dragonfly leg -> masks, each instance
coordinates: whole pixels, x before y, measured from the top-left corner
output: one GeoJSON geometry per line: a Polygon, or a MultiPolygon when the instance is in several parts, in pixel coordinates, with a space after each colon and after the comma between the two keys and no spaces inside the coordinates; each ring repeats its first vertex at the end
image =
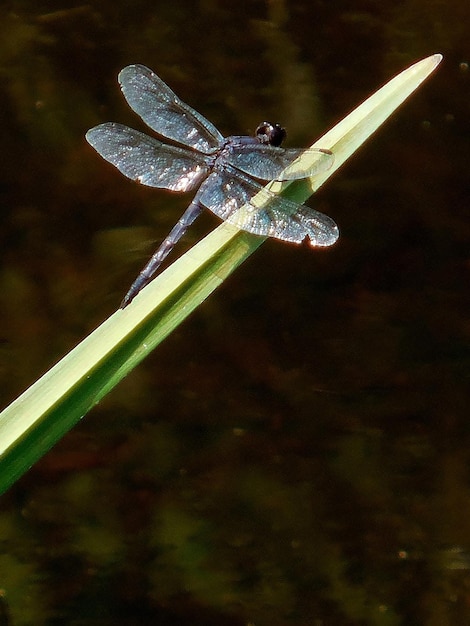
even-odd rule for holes
{"type": "Polygon", "coordinates": [[[202,212],[203,208],[199,202],[193,201],[189,206],[157,250],[140,273],[121,302],[120,307],[123,310],[134,298],[149,282],[161,264],[171,251],[175,245],[184,234],[188,228],[202,212]]]}

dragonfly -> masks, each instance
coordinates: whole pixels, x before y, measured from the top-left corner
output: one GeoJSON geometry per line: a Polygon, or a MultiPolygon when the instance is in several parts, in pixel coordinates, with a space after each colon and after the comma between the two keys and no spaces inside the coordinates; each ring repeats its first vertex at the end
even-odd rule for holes
{"type": "Polygon", "coordinates": [[[135,280],[119,306],[124,309],[153,277],[164,260],[205,207],[223,220],[256,235],[271,237],[288,242],[300,243],[307,238],[312,246],[330,246],[338,239],[339,233],[336,223],[329,217],[311,208],[275,194],[263,185],[263,181],[287,181],[305,178],[328,170],[335,159],[331,151],[319,148],[304,149],[280,147],[287,133],[278,123],[262,122],[256,130],[255,136],[223,136],[209,120],[178,98],[168,85],[147,67],[137,64],[127,66],[119,72],[118,80],[124,96],[132,110],[159,136],[173,143],[168,143],[116,122],[107,122],[94,127],[86,133],[86,140],[104,159],[113,165],[125,176],[146,186],[178,192],[197,191],[189,206],[135,280]],[[293,161],[306,152],[311,153],[307,166],[289,167],[293,161]]]}

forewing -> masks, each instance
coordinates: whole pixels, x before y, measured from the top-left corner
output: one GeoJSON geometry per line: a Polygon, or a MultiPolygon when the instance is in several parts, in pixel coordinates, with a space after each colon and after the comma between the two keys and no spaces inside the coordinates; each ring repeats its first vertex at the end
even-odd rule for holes
{"type": "Polygon", "coordinates": [[[123,174],[129,178],[147,186],[168,189],[174,191],[188,191],[198,187],[209,171],[203,156],[191,151],[168,145],[133,129],[119,124],[110,122],[94,127],[86,133],[86,139],[97,152],[106,160],[112,164],[123,174]]]}
{"type": "Polygon", "coordinates": [[[339,238],[338,227],[331,218],[304,205],[300,205],[271,192],[247,177],[229,172],[216,171],[211,174],[201,187],[197,197],[200,202],[225,221],[254,234],[272,237],[285,241],[300,243],[308,236],[311,246],[330,246],[339,238]],[[250,201],[257,193],[265,206],[257,207],[250,201]],[[248,207],[238,213],[238,209],[248,203],[248,207]]]}
{"type": "Polygon", "coordinates": [[[205,153],[209,152],[218,146],[223,137],[213,124],[200,114],[178,98],[174,93],[154,72],[142,65],[131,65],[124,68],[119,74],[118,79],[124,95],[131,108],[142,118],[145,123],[157,133],[174,141],[205,153]]]}
{"type": "Polygon", "coordinates": [[[292,180],[306,178],[330,169],[334,161],[334,156],[330,151],[319,149],[286,149],[260,144],[248,144],[235,147],[229,154],[227,160],[238,169],[258,179],[267,181],[274,180],[292,180]],[[301,161],[292,165],[299,156],[303,157],[301,161]]]}

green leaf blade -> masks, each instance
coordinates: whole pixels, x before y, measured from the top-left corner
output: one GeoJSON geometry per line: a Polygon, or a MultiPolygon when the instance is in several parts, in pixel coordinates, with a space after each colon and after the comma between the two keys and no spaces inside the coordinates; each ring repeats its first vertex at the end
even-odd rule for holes
{"type": "MultiPolygon", "coordinates": [[[[264,239],[223,223],[149,284],[126,309],[116,312],[0,414],[0,493],[4,491],[43,455],[91,408],[167,336],[249,256],[260,246],[264,239]]],[[[432,72],[442,59],[441,55],[434,55],[415,64],[390,81],[311,146],[331,150],[335,157],[332,168],[313,177],[292,183],[272,183],[269,188],[302,203],[323,184],[432,72]]]]}

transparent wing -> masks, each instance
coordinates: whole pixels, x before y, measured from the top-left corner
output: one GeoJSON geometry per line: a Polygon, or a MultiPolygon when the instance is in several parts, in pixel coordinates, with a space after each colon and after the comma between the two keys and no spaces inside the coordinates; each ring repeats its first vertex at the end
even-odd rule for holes
{"type": "Polygon", "coordinates": [[[123,174],[129,178],[147,186],[184,192],[197,188],[208,174],[209,170],[202,155],[182,148],[168,145],[133,129],[116,123],[111,122],[102,124],[93,128],[86,133],[86,139],[95,150],[106,160],[115,166],[123,174]]]}
{"type": "Polygon", "coordinates": [[[334,156],[330,151],[319,149],[286,149],[260,144],[247,144],[238,146],[229,152],[227,159],[232,165],[251,176],[263,180],[294,180],[308,177],[330,169],[334,161],[334,156]],[[304,159],[291,168],[292,162],[303,154],[304,159]],[[280,175],[288,167],[287,171],[280,175]]]}
{"type": "Polygon", "coordinates": [[[331,246],[339,237],[338,227],[331,218],[307,206],[298,204],[270,192],[247,177],[228,171],[214,171],[203,183],[195,199],[224,220],[254,234],[273,237],[285,241],[299,243],[308,237],[312,246],[331,246]],[[259,192],[267,205],[260,209],[249,202],[259,192]],[[250,203],[247,210],[237,212],[245,203],[250,203]]]}
{"type": "Polygon", "coordinates": [[[142,65],[131,65],[124,68],[119,74],[118,79],[124,95],[131,108],[142,118],[145,123],[157,133],[174,141],[205,153],[209,152],[218,146],[223,137],[213,124],[196,111],[179,99],[174,93],[154,72],[142,65]]]}

